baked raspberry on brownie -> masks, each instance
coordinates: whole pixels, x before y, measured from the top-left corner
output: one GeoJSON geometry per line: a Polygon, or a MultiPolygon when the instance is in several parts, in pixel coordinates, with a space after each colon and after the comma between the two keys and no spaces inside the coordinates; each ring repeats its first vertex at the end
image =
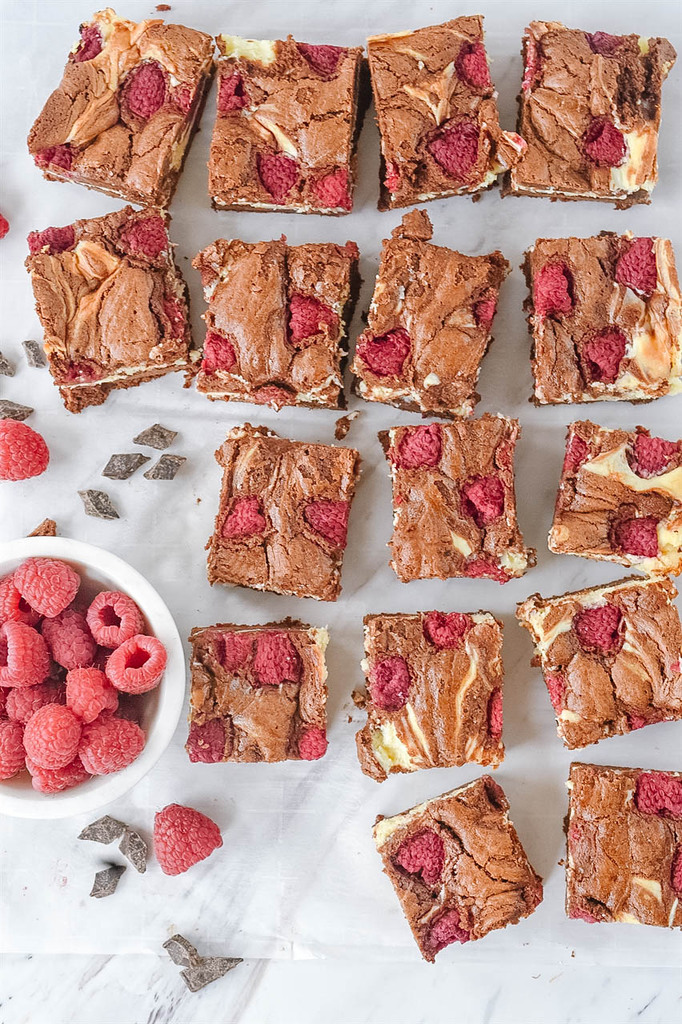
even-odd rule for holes
{"type": "Polygon", "coordinates": [[[214,532],[208,544],[208,580],[296,596],[335,601],[341,590],[341,573],[350,509],[360,468],[360,457],[355,449],[288,440],[263,427],[254,427],[248,423],[232,429],[215,456],[224,472],[214,532]]]}
{"type": "Polygon", "coordinates": [[[401,582],[424,578],[487,577],[502,583],[523,575],[535,562],[535,550],[525,547],[517,522],[513,464],[515,446],[520,432],[518,421],[501,416],[486,414],[479,419],[445,424],[396,427],[378,434],[389,464],[392,482],[394,517],[391,565],[401,582]]]}
{"type": "Polygon", "coordinates": [[[452,943],[480,939],[493,930],[517,923],[532,913],[543,899],[542,881],[530,864],[515,829],[508,816],[509,804],[501,787],[487,775],[392,817],[378,816],[373,832],[376,846],[424,960],[432,962],[440,951],[452,943]]]}
{"type": "Polygon", "coordinates": [[[260,626],[216,625],[192,630],[188,641],[192,645],[189,732],[186,748],[191,761],[209,763],[225,761],[246,762],[297,760],[318,760],[326,751],[326,701],[327,697],[325,652],[328,641],[327,629],[310,627],[298,621],[288,619],[260,626]]]}
{"type": "Polygon", "coordinates": [[[425,768],[459,765],[470,762],[496,766],[503,760],[502,723],[503,666],[501,656],[503,624],[488,612],[469,614],[433,611],[413,614],[375,614],[364,617],[365,655],[362,665],[366,678],[366,691],[352,694],[357,706],[367,711],[367,724],[356,735],[358,756],[363,772],[381,783],[393,772],[410,772],[425,768]]]}
{"type": "Polygon", "coordinates": [[[401,223],[384,243],[366,330],[358,340],[353,365],[358,395],[368,400],[388,403],[406,409],[448,417],[469,416],[480,397],[475,391],[482,359],[491,341],[491,328],[497,305],[499,289],[510,268],[500,251],[481,256],[470,256],[430,243],[432,224],[426,212],[416,210],[404,215],[401,223]]]}
{"type": "Polygon", "coordinates": [[[356,145],[365,105],[362,49],[298,42],[290,36],[283,40],[252,40],[223,34],[216,38],[219,53],[217,111],[209,158],[209,190],[215,209],[240,209],[342,215],[351,211],[356,172],[356,145]]]}
{"type": "Polygon", "coordinates": [[[551,551],[620,563],[648,574],[679,574],[682,570],[682,442],[653,437],[642,426],[633,431],[603,428],[586,420],[569,424],[565,456],[548,544],[551,551]]]}
{"type": "Polygon", "coordinates": [[[541,666],[556,717],[558,734],[569,749],[580,748],[613,735],[627,733],[653,723],[682,719],[682,628],[674,600],[678,592],[669,579],[640,579],[633,577],[605,586],[598,586],[551,598],[543,598],[537,593],[518,605],[516,614],[521,625],[531,634],[536,649],[532,664],[541,666]]]}
{"type": "Polygon", "coordinates": [[[360,282],[357,267],[359,255],[356,244],[310,243],[289,247],[284,237],[270,242],[248,243],[237,240],[218,239],[195,257],[192,265],[200,272],[208,309],[203,317],[207,326],[202,360],[197,379],[197,389],[211,399],[246,401],[279,409],[286,405],[345,408],[343,373],[347,357],[347,333],[360,282]]]}
{"type": "Polygon", "coordinates": [[[608,400],[648,401],[663,395],[682,393],[682,302],[672,246],[669,239],[602,232],[597,238],[538,239],[525,254],[524,269],[530,294],[526,304],[533,343],[532,365],[535,382],[534,399],[537,405],[608,400]]]}
{"type": "Polygon", "coordinates": [[[213,67],[213,40],[200,31],[150,18],[137,24],[120,17],[108,7],[80,26],[80,39],[70,52],[60,85],[50,96],[28,135],[28,150],[47,179],[73,181],[130,202],[162,207],[170,203],[192,135],[197,126],[213,67]]]}
{"type": "Polygon", "coordinates": [[[569,809],[567,818],[566,915],[589,923],[614,922],[678,928],[682,926],[682,773],[572,763],[569,775],[569,809]]]}
{"type": "Polygon", "coordinates": [[[526,146],[518,134],[500,131],[495,89],[491,80],[483,38],[483,17],[458,17],[441,25],[370,37],[367,42],[370,71],[381,141],[381,160],[379,209],[384,210],[459,194],[477,194],[493,185],[498,175],[516,163],[526,146]]]}
{"type": "Polygon", "coordinates": [[[657,145],[661,114],[661,87],[677,56],[667,39],[572,30],[557,22],[532,21],[523,38],[524,75],[519,101],[518,129],[528,146],[505,180],[505,194],[539,196],[565,200],[590,199],[612,202],[622,208],[638,203],[648,203],[657,178],[657,145]]]}
{"type": "Polygon", "coordinates": [[[44,343],[51,373],[68,411],[79,412],[88,406],[102,404],[112,390],[131,387],[174,371],[191,372],[195,355],[191,345],[187,287],[175,262],[168,233],[169,215],[153,210],[136,211],[127,206],[119,211],[59,228],[52,227],[29,234],[29,255],[24,263],[31,276],[37,312],[44,331],[44,343]]]}

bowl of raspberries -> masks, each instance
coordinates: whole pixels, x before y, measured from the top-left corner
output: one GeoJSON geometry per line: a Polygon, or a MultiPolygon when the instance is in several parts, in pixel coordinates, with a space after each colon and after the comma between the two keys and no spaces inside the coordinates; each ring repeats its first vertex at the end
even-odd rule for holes
{"type": "Polygon", "coordinates": [[[0,813],[33,818],[55,818],[90,811],[117,798],[134,786],[152,767],[169,744],[181,714],[185,691],[185,661],[179,633],[169,610],[151,584],[120,558],[102,549],[66,538],[36,537],[0,544],[0,813]]]}

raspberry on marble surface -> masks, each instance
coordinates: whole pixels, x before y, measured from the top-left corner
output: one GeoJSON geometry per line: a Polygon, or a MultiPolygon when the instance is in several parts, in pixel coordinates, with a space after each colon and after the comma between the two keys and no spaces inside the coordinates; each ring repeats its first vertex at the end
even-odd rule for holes
{"type": "Polygon", "coordinates": [[[153,835],[154,843],[154,851],[162,871],[167,875],[177,875],[183,873],[196,864],[210,856],[214,851],[222,846],[223,842],[219,827],[208,817],[195,809],[177,804],[170,804],[155,814],[153,835]]]}
{"type": "Polygon", "coordinates": [[[14,419],[0,419],[0,481],[20,481],[41,475],[47,468],[50,456],[48,447],[42,436],[26,424],[14,419]]]}

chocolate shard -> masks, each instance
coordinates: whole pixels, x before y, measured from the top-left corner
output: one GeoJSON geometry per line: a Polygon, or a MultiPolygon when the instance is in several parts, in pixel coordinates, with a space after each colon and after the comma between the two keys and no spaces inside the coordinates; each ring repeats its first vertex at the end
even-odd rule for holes
{"type": "Polygon", "coordinates": [[[173,480],[186,458],[182,456],[164,454],[157,462],[154,466],[149,469],[144,473],[144,477],[149,480],[173,480]]]}
{"type": "Polygon", "coordinates": [[[34,411],[34,409],[8,400],[0,400],[0,419],[12,419],[20,421],[26,420],[34,411]]]}
{"type": "Polygon", "coordinates": [[[78,840],[84,840],[107,844],[111,843],[116,839],[124,835],[127,827],[125,823],[108,815],[105,815],[85,827],[78,836],[78,840]]]}
{"type": "Polygon", "coordinates": [[[134,443],[144,446],[152,447],[162,451],[170,446],[177,435],[177,432],[164,427],[157,423],[138,434],[133,440],[134,443]]]}
{"type": "Polygon", "coordinates": [[[202,959],[199,955],[197,949],[183,936],[178,933],[176,933],[163,944],[170,957],[176,965],[184,967],[193,967],[198,965],[202,959]]]}
{"type": "Polygon", "coordinates": [[[137,453],[125,453],[123,454],[115,454],[111,456],[102,472],[102,476],[116,480],[127,480],[145,463],[150,460],[150,457],[137,453]]]}
{"type": "Polygon", "coordinates": [[[57,536],[57,526],[54,520],[46,518],[30,533],[26,536],[33,537],[39,537],[48,536],[53,537],[57,536]]]}
{"type": "Polygon", "coordinates": [[[183,970],[180,973],[188,989],[192,992],[196,992],[217,980],[244,961],[240,958],[209,957],[201,958],[201,962],[197,965],[183,970]]]}
{"type": "Polygon", "coordinates": [[[130,862],[139,873],[145,873],[147,864],[147,856],[148,850],[147,843],[138,832],[127,826],[119,844],[119,850],[130,862]]]}
{"type": "Polygon", "coordinates": [[[24,348],[27,361],[30,367],[39,368],[45,367],[47,364],[45,353],[42,346],[36,340],[27,340],[22,343],[24,348]]]}
{"type": "Polygon", "coordinates": [[[15,368],[13,364],[0,352],[0,374],[9,377],[13,377],[15,373],[15,368]]]}
{"type": "Polygon", "coordinates": [[[91,891],[89,895],[95,898],[104,898],[113,895],[117,888],[120,878],[127,868],[122,865],[110,865],[110,866],[96,873],[91,891]]]}
{"type": "Polygon", "coordinates": [[[110,498],[105,492],[93,489],[78,491],[83,502],[85,513],[90,516],[98,518],[112,520],[120,517],[110,498]]]}

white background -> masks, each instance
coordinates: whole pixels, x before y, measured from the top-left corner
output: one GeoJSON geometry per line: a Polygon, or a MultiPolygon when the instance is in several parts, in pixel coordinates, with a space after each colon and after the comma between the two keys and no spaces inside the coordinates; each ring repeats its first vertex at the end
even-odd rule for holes
{"type": "MultiPolygon", "coordinates": [[[[502,290],[493,346],[483,365],[478,410],[518,416],[524,429],[516,457],[519,518],[526,542],[538,548],[538,568],[503,587],[489,581],[399,583],[387,566],[391,522],[390,489],[376,431],[415,418],[386,406],[350,401],[361,412],[345,442],[360,448],[364,468],[351,518],[342,597],[336,605],[207,586],[204,548],[216,509],[220,473],[212,455],[232,425],[250,419],[295,438],[333,441],[334,412],[308,410],[275,412],[245,405],[209,403],[173,377],[111,396],[105,405],[76,416],[65,412],[47,371],[27,368],[20,341],[41,336],[24,262],[27,231],[107,212],[118,204],[78,186],[44,182],[26,154],[25,135],[49,92],[57,83],[79,24],[93,12],[88,2],[2,2],[1,84],[2,210],[12,229],[0,246],[2,281],[0,350],[18,366],[14,379],[0,377],[0,396],[36,407],[29,423],[46,436],[51,464],[44,476],[21,484],[0,484],[0,539],[22,536],[49,514],[64,534],[111,548],[145,574],[169,604],[184,637],[192,626],[223,620],[257,623],[292,614],[329,629],[330,751],[320,764],[190,766],[184,751],[184,722],[158,768],[109,811],[149,833],[154,811],[174,800],[208,812],[223,828],[224,848],[184,876],[167,879],[153,862],[144,878],[129,870],[112,900],[88,900],[91,877],[110,851],[74,840],[85,820],[50,823],[0,821],[2,868],[0,1022],[267,1021],[480,1021],[669,1021],[679,1014],[679,937],[663,930],[571,923],[563,915],[563,823],[569,755],[556,736],[551,708],[538,670],[530,669],[531,642],[514,621],[515,603],[534,591],[551,594],[620,578],[618,567],[549,554],[546,543],[568,421],[582,416],[612,427],[642,424],[667,437],[680,436],[680,397],[637,407],[621,403],[536,409],[528,401],[531,383],[520,258],[537,236],[589,235],[606,229],[672,237],[679,244],[680,70],[675,68],[665,88],[659,183],[651,205],[623,212],[601,204],[502,199],[495,190],[475,204],[462,197],[428,205],[436,242],[474,254],[501,248],[514,269],[502,290]],[[359,772],[353,735],[363,722],[349,695],[361,680],[362,616],[370,611],[490,610],[505,621],[505,762],[496,774],[511,802],[512,816],[532,863],[545,880],[545,901],[529,920],[481,941],[443,951],[435,968],[422,964],[373,846],[370,829],[377,813],[391,814],[478,776],[475,766],[395,776],[380,786],[359,772]],[[131,437],[156,420],[180,433],[170,452],[189,458],[174,482],[106,481],[99,475],[111,453],[136,450],[131,437]],[[245,956],[249,962],[199,995],[188,994],[160,946],[177,929],[206,952],[245,956]],[[101,486],[112,495],[122,519],[104,523],[84,516],[77,490],[101,486]]],[[[434,24],[459,14],[483,12],[503,128],[514,128],[521,71],[520,38],[528,19],[553,17],[586,30],[663,35],[680,44],[680,6],[676,3],[479,3],[467,9],[445,2],[202,2],[175,0],[165,19],[216,32],[358,45],[368,34],[434,24]]],[[[370,111],[361,136],[359,185],[354,213],[344,219],[212,212],[208,203],[205,169],[215,102],[212,92],[172,206],[172,237],[192,294],[194,331],[203,338],[201,286],[188,261],[219,235],[255,241],[286,234],[290,242],[354,239],[360,245],[364,285],[351,336],[361,331],[360,312],[369,304],[381,241],[400,220],[400,212],[377,214],[378,138],[370,111]]],[[[583,752],[583,761],[679,769],[680,724],[670,723],[606,741],[583,752]]],[[[118,13],[137,20],[154,15],[153,5],[130,1],[118,13]]]]}

